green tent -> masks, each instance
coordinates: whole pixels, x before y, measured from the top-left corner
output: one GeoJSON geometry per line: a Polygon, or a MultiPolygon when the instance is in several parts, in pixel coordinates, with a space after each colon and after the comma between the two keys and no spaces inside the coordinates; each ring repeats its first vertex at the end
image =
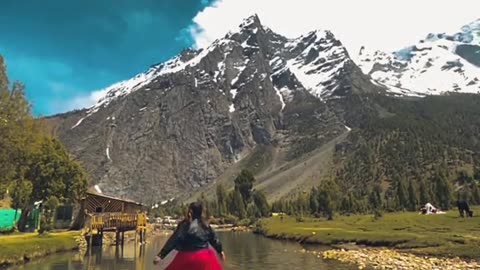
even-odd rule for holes
{"type": "Polygon", "coordinates": [[[11,231],[20,218],[21,214],[21,210],[16,211],[15,209],[0,209],[0,232],[7,231],[11,231]]]}

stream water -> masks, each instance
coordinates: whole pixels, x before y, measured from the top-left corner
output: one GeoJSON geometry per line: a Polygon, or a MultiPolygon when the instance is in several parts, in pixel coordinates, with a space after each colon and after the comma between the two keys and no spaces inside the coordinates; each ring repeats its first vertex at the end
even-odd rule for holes
{"type": "MultiPolygon", "coordinates": [[[[325,261],[312,254],[301,252],[302,249],[307,248],[320,250],[320,247],[303,247],[296,243],[269,239],[250,233],[219,232],[218,234],[223,244],[228,259],[224,264],[224,269],[228,270],[253,269],[270,269],[301,270],[336,269],[340,270],[349,269],[357,269],[353,266],[343,264],[333,261],[325,261]]],[[[166,240],[168,236],[159,236],[151,239],[147,246],[136,246],[132,242],[126,243],[123,250],[112,247],[105,247],[101,249],[94,249],[91,256],[74,253],[67,253],[54,255],[19,266],[9,268],[8,270],[102,270],[154,270],[155,268],[152,263],[155,254],[159,251],[166,240]]]]}

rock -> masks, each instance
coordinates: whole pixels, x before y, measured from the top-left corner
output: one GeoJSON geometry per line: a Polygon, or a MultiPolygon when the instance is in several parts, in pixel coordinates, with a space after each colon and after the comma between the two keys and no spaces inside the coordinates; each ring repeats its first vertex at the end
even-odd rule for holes
{"type": "Polygon", "coordinates": [[[359,269],[363,269],[366,267],[370,267],[374,269],[423,269],[427,270],[442,269],[457,269],[461,270],[465,269],[478,269],[478,263],[473,261],[471,262],[466,262],[456,258],[452,259],[444,258],[421,257],[410,254],[397,252],[398,251],[383,249],[362,249],[358,250],[352,250],[348,251],[344,250],[329,250],[322,253],[323,259],[334,259],[339,261],[358,265],[359,269]]]}

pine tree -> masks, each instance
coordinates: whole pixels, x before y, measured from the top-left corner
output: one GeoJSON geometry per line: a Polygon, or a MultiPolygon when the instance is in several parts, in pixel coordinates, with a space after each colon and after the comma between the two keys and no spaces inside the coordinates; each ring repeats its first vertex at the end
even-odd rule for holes
{"type": "Polygon", "coordinates": [[[337,208],[337,202],[339,198],[339,188],[334,179],[329,179],[322,182],[318,189],[318,194],[319,210],[323,212],[323,213],[329,220],[333,219],[334,212],[337,208]]]}
{"type": "Polygon", "coordinates": [[[401,208],[403,210],[408,207],[409,203],[408,198],[408,194],[406,186],[403,180],[398,179],[397,182],[397,193],[399,205],[401,208]]]}
{"type": "Polygon", "coordinates": [[[451,189],[450,185],[446,176],[443,172],[437,174],[435,178],[435,191],[437,199],[437,201],[442,209],[450,209],[451,201],[451,189]]]}
{"type": "Polygon", "coordinates": [[[4,60],[4,59],[0,54],[0,93],[3,91],[7,91],[8,87],[8,79],[6,73],[6,66],[4,60]]]}
{"type": "Polygon", "coordinates": [[[476,181],[472,181],[474,182],[471,184],[472,204],[477,205],[479,205],[480,203],[480,190],[476,181]]]}
{"type": "Polygon", "coordinates": [[[261,217],[261,215],[260,211],[256,205],[254,204],[249,204],[247,208],[247,215],[250,219],[259,218],[261,217]]]}
{"type": "Polygon", "coordinates": [[[11,91],[3,85],[0,91],[0,175],[2,175],[0,182],[0,189],[4,189],[13,180],[21,178],[29,164],[29,156],[34,151],[37,140],[42,134],[38,131],[34,121],[30,113],[30,106],[26,100],[22,84],[16,82],[11,91]]]}
{"type": "Polygon", "coordinates": [[[384,197],[384,207],[386,211],[391,212],[397,211],[399,208],[398,196],[396,194],[396,190],[392,188],[390,188],[385,192],[384,197]]]}
{"type": "Polygon", "coordinates": [[[246,170],[242,170],[240,174],[236,177],[234,181],[235,183],[235,189],[239,191],[246,206],[251,200],[252,196],[253,183],[255,182],[255,179],[253,175],[250,171],[246,170]]]}
{"type": "Polygon", "coordinates": [[[340,205],[340,209],[343,214],[352,213],[353,211],[353,204],[350,198],[349,194],[342,196],[342,200],[340,205]]]}
{"type": "Polygon", "coordinates": [[[383,204],[381,194],[381,189],[380,185],[375,185],[369,195],[369,203],[373,211],[375,218],[378,218],[382,216],[382,212],[383,204]]]}
{"type": "Polygon", "coordinates": [[[417,210],[418,202],[415,185],[414,185],[412,181],[410,179],[408,189],[408,208],[410,211],[414,211],[417,210]]]}
{"type": "Polygon", "coordinates": [[[233,207],[231,212],[235,214],[238,218],[243,219],[246,217],[246,211],[245,206],[241,193],[239,189],[235,189],[233,193],[232,200],[232,207],[233,207]]]}
{"type": "Polygon", "coordinates": [[[255,193],[254,191],[253,198],[254,204],[258,210],[260,216],[256,216],[259,217],[268,217],[270,214],[270,208],[267,201],[266,197],[264,193],[260,191],[256,191],[255,193]]]}
{"type": "Polygon", "coordinates": [[[227,193],[225,189],[222,184],[218,184],[217,187],[216,191],[218,210],[218,215],[220,216],[224,216],[228,214],[226,204],[227,206],[227,193]]]}
{"type": "Polygon", "coordinates": [[[430,192],[431,194],[431,190],[426,184],[424,180],[420,181],[420,186],[419,190],[420,196],[420,205],[422,205],[422,206],[431,201],[430,192]]]}
{"type": "Polygon", "coordinates": [[[318,192],[316,188],[314,187],[313,187],[310,193],[309,199],[310,213],[313,214],[317,214],[319,210],[318,196],[318,192]]]}

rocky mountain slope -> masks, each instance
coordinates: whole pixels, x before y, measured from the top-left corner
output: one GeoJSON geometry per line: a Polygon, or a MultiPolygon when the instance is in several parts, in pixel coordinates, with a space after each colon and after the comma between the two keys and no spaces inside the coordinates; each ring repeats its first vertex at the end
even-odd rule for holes
{"type": "Polygon", "coordinates": [[[188,49],[167,62],[150,67],[146,72],[107,88],[104,96],[94,107],[47,118],[52,130],[85,165],[95,182],[106,193],[128,197],[149,203],[191,193],[220,179],[227,182],[240,167],[247,167],[260,176],[259,186],[276,196],[283,196],[303,187],[310,181],[318,181],[319,175],[327,172],[335,141],[345,136],[351,130],[343,121],[344,109],[327,104],[350,95],[384,93],[386,88],[375,83],[352,61],[343,45],[328,31],[314,31],[295,39],[288,39],[263,26],[256,15],[243,21],[237,30],[229,33],[203,50],[188,49]],[[309,170],[302,169],[301,164],[306,167],[310,160],[309,170]],[[323,155],[320,162],[318,153],[331,153],[323,155]]]}
{"type": "Polygon", "coordinates": [[[372,54],[362,51],[358,65],[353,62],[344,46],[331,32],[318,30],[294,39],[288,39],[263,26],[256,15],[244,20],[235,31],[230,32],[206,48],[198,50],[188,49],[165,63],[154,65],[144,73],[104,89],[105,96],[90,108],[46,118],[53,131],[84,164],[94,180],[105,193],[132,198],[148,204],[172,198],[195,199],[203,192],[212,195],[218,182],[231,188],[235,174],[245,167],[255,173],[257,180],[255,188],[265,190],[270,199],[276,199],[304,191],[327,177],[335,177],[343,192],[361,203],[374,185],[380,185],[387,195],[396,194],[399,180],[419,182],[432,189],[436,187],[434,175],[445,174],[454,182],[459,172],[471,175],[480,170],[480,144],[475,136],[480,130],[478,120],[480,96],[450,93],[477,93],[479,89],[479,22],[474,22],[455,35],[429,35],[427,39],[411,47],[391,54],[378,52],[372,54]],[[447,93],[438,97],[422,97],[447,93]]]}
{"type": "Polygon", "coordinates": [[[403,95],[415,96],[435,95],[447,92],[470,93],[480,93],[480,19],[463,27],[459,32],[452,34],[430,34],[424,39],[413,45],[392,53],[377,51],[372,53],[365,49],[361,50],[358,64],[362,69],[364,73],[369,75],[378,82],[387,86],[392,93],[403,95]]]}

